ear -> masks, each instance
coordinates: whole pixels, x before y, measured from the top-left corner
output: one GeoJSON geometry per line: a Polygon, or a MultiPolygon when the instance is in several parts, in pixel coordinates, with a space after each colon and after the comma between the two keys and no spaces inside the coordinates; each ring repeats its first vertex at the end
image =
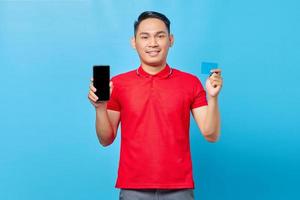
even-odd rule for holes
{"type": "Polygon", "coordinates": [[[170,47],[172,47],[174,43],[174,38],[173,34],[170,34],[169,39],[170,43],[170,47]]]}
{"type": "Polygon", "coordinates": [[[131,44],[132,48],[136,49],[136,46],[135,37],[134,35],[131,39],[131,44]]]}

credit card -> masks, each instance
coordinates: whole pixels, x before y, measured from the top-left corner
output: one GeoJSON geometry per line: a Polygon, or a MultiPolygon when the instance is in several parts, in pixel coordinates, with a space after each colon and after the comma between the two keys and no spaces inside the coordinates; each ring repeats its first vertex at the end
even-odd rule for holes
{"type": "Polygon", "coordinates": [[[202,62],[201,67],[201,73],[204,74],[211,74],[210,70],[211,71],[213,69],[217,69],[218,67],[218,63],[208,62],[202,62]]]}

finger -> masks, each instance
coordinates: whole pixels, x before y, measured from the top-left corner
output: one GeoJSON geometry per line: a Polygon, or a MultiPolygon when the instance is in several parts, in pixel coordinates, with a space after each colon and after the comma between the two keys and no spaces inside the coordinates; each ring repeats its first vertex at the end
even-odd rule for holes
{"type": "Polygon", "coordinates": [[[211,72],[210,76],[215,75],[221,75],[221,71],[223,70],[220,69],[213,69],[209,72],[211,72]]]}
{"type": "Polygon", "coordinates": [[[222,82],[222,78],[212,78],[211,81],[214,82],[219,82],[217,83],[222,82]]]}
{"type": "Polygon", "coordinates": [[[97,102],[98,98],[96,94],[92,91],[90,91],[89,94],[94,100],[95,98],[97,102]]]}
{"type": "Polygon", "coordinates": [[[210,80],[215,81],[222,81],[223,80],[221,76],[213,76],[209,78],[210,80]]]}
{"type": "Polygon", "coordinates": [[[214,84],[221,87],[223,84],[223,83],[220,79],[219,81],[215,81],[214,84]]]}
{"type": "Polygon", "coordinates": [[[217,81],[222,80],[222,77],[218,76],[213,76],[209,78],[212,79],[210,80],[217,81]]]}
{"type": "Polygon", "coordinates": [[[211,85],[215,88],[220,85],[220,82],[218,81],[211,81],[211,85]]]}
{"type": "Polygon", "coordinates": [[[221,73],[220,72],[216,73],[218,72],[215,72],[211,73],[209,77],[221,77],[221,73]]]}
{"type": "Polygon", "coordinates": [[[89,100],[95,102],[95,99],[91,93],[88,93],[88,96],[89,100]]]}
{"type": "Polygon", "coordinates": [[[92,96],[89,97],[90,101],[92,101],[94,104],[95,102],[96,104],[98,99],[92,96]]]}
{"type": "Polygon", "coordinates": [[[93,90],[91,91],[96,92],[97,89],[96,89],[92,83],[90,85],[90,90],[93,90]]]}
{"type": "Polygon", "coordinates": [[[112,94],[113,86],[113,82],[111,80],[109,84],[110,88],[110,96],[112,94]]]}
{"type": "Polygon", "coordinates": [[[221,76],[221,72],[212,72],[211,76],[221,76]]]}
{"type": "Polygon", "coordinates": [[[218,85],[216,83],[212,83],[212,85],[215,89],[218,85]]]}
{"type": "Polygon", "coordinates": [[[209,71],[212,73],[216,73],[214,72],[218,73],[221,73],[222,70],[218,68],[217,69],[213,69],[209,71]]]}
{"type": "Polygon", "coordinates": [[[88,98],[92,103],[96,103],[97,101],[96,97],[95,99],[90,93],[88,96],[88,98]]]}
{"type": "Polygon", "coordinates": [[[213,84],[215,86],[221,86],[222,84],[222,82],[218,81],[214,81],[213,84]]]}
{"type": "Polygon", "coordinates": [[[215,82],[220,83],[222,83],[222,79],[217,79],[219,80],[215,80],[215,82]]]}
{"type": "Polygon", "coordinates": [[[221,75],[220,72],[211,72],[209,76],[209,77],[216,76],[220,76],[221,75]]]}

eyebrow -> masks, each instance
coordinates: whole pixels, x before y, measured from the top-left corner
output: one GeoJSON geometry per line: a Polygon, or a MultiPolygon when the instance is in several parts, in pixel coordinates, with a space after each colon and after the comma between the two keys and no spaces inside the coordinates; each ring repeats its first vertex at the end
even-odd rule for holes
{"type": "MultiPolygon", "coordinates": [[[[154,34],[156,35],[164,33],[162,34],[168,34],[164,31],[159,31],[154,34]]],[[[150,33],[146,32],[143,32],[139,33],[139,35],[150,35],[150,33]]]]}

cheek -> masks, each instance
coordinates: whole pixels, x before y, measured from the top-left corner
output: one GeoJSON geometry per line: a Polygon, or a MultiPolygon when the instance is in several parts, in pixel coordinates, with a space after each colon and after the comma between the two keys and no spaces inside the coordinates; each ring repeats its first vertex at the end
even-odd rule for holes
{"type": "Polygon", "coordinates": [[[143,53],[144,51],[143,52],[143,47],[140,45],[136,45],[136,48],[135,48],[139,54],[143,53]]]}
{"type": "Polygon", "coordinates": [[[168,50],[170,46],[171,43],[169,41],[165,41],[160,44],[160,45],[164,50],[168,50]]]}
{"type": "Polygon", "coordinates": [[[162,49],[163,54],[167,54],[169,49],[169,46],[164,46],[162,49]]]}
{"type": "Polygon", "coordinates": [[[136,43],[136,49],[139,50],[143,50],[145,46],[144,43],[140,42],[136,43]]]}

